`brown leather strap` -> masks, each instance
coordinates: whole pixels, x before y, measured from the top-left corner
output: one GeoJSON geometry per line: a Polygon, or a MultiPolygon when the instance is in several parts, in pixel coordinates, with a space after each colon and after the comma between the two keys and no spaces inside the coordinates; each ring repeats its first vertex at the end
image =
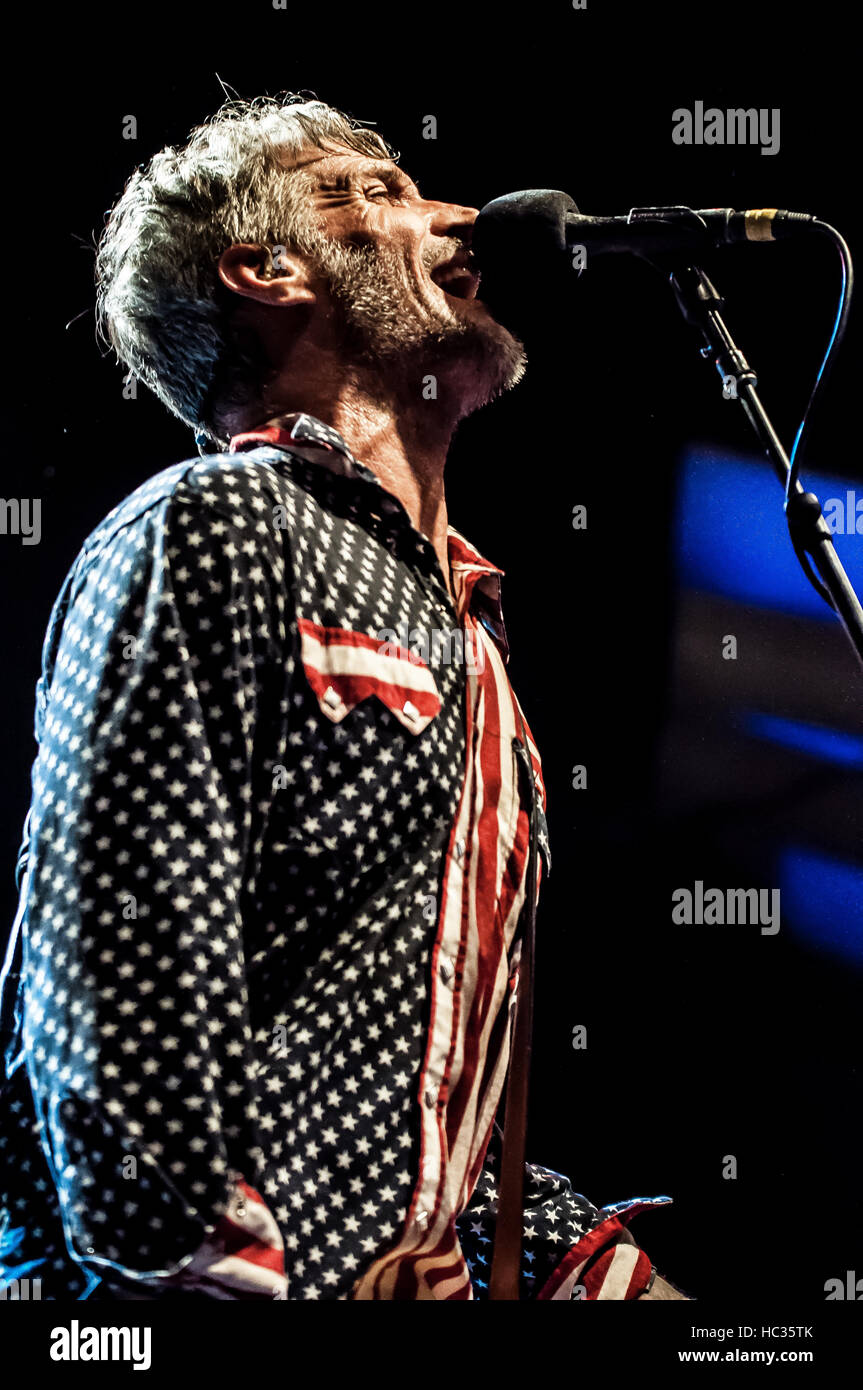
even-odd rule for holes
{"type": "Polygon", "coordinates": [[[525,904],[522,909],[524,925],[507,1088],[495,1239],[489,1286],[489,1300],[518,1300],[523,1237],[523,1206],[529,1078],[531,1054],[533,1003],[533,978],[537,884],[537,842],[538,836],[537,795],[524,720],[519,715],[529,772],[530,800],[530,835],[525,904]]]}

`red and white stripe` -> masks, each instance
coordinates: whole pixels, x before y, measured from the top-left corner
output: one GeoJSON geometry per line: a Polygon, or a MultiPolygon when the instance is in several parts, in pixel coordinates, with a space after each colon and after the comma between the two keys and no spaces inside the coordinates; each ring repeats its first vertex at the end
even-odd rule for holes
{"type": "Polygon", "coordinates": [[[334,722],[339,722],[363,699],[372,693],[383,701],[399,721],[416,734],[422,732],[441,709],[441,701],[431,670],[418,656],[405,648],[353,630],[322,626],[301,618],[298,622],[301,646],[301,656],[307,677],[317,697],[323,713],[334,722]]]}
{"type": "MultiPolygon", "coordinates": [[[[521,805],[512,739],[522,736],[520,709],[505,671],[506,639],[499,599],[500,570],[482,558],[458,531],[448,528],[449,559],[460,623],[484,658],[467,664],[467,739],[463,789],[448,848],[431,977],[431,1018],[417,1096],[422,1122],[421,1170],[401,1236],[395,1248],[376,1260],[357,1281],[352,1296],[359,1300],[472,1300],[473,1287],[454,1224],[478,1182],[506,1075],[520,943],[512,941],[525,895],[529,832],[527,808],[521,805]],[[440,1105],[425,1104],[430,1089],[442,1099],[440,1105]],[[489,636],[479,617],[487,621],[498,641],[489,636]],[[448,957],[455,971],[441,973],[448,957]]],[[[372,637],[299,621],[303,663],[323,712],[336,723],[370,692],[382,699],[405,726],[419,733],[442,707],[431,671],[410,652],[383,646],[372,637]]],[[[650,1261],[637,1246],[617,1243],[623,1226],[612,1216],[586,1235],[566,1254],[537,1297],[544,1300],[570,1299],[579,1281],[588,1300],[635,1298],[650,1278],[650,1261]]],[[[336,472],[350,471],[348,458],[316,444],[311,454],[336,472]]],[[[546,798],[538,749],[525,719],[534,779],[544,809],[546,798]]],[[[234,440],[263,439],[304,451],[277,428],[234,440]]]]}
{"type": "Polygon", "coordinates": [[[574,1297],[589,1301],[616,1301],[633,1300],[647,1287],[652,1269],[650,1259],[637,1245],[619,1242],[625,1228],[617,1217],[609,1217],[584,1236],[567,1254],[535,1297],[540,1301],[570,1301],[574,1297]]]}
{"type": "MultiPolygon", "coordinates": [[[[480,1174],[507,1071],[514,990],[520,943],[512,943],[525,894],[529,833],[528,811],[520,799],[513,737],[522,737],[518,707],[499,648],[468,610],[474,586],[500,574],[450,529],[450,560],[460,621],[484,652],[484,661],[467,670],[466,764],[461,800],[450,839],[432,971],[431,1019],[418,1097],[422,1120],[421,1173],[399,1245],[375,1262],[355,1286],[355,1299],[473,1299],[470,1276],[455,1230],[455,1220],[469,1200],[480,1174]],[[445,1104],[436,1110],[424,1103],[428,1087],[439,1085],[445,1104]],[[455,962],[454,980],[446,983],[439,966],[445,955],[455,962]]],[[[543,807],[545,800],[538,750],[527,728],[529,747],[543,807]]]]}
{"type": "Polygon", "coordinates": [[[230,1301],[263,1298],[283,1300],[288,1297],[288,1282],[285,1271],[284,1244],[278,1224],[257,1192],[240,1177],[232,1189],[228,1209],[211,1234],[179,1273],[159,1281],[163,1285],[176,1287],[190,1293],[199,1292],[217,1300],[230,1301]]]}

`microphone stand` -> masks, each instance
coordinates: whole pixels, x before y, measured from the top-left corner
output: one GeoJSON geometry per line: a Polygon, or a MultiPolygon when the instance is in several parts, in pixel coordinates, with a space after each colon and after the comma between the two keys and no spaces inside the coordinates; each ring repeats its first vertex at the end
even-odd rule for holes
{"type": "MultiPolygon", "coordinates": [[[[670,282],[684,319],[700,332],[704,344],[700,351],[704,359],[712,359],[722,379],[722,398],[739,400],[785,491],[791,464],[757,393],[757,378],[734,341],[721,315],[725,302],[700,267],[690,265],[671,272],[670,282]]],[[[790,492],[786,512],[792,543],[805,570],[808,556],[823,582],[823,591],[812,576],[814,585],[839,616],[860,663],[863,668],[863,608],[835,550],[832,534],[823,516],[818,498],[805,490],[798,479],[790,492]]]]}

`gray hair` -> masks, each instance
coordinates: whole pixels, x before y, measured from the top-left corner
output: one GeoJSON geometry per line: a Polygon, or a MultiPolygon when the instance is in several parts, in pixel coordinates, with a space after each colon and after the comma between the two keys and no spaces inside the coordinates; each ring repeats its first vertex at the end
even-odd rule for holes
{"type": "Polygon", "coordinates": [[[222,411],[256,400],[268,367],[256,342],[241,334],[232,322],[236,298],[221,282],[216,268],[223,250],[236,243],[258,243],[313,254],[319,233],[307,198],[307,176],[284,166],[310,147],[323,150],[335,146],[379,158],[399,158],[382,136],[326,103],[292,94],[226,102],[213,117],[193,130],[184,146],[165,148],[133,174],[108,218],[96,252],[96,329],[105,343],[179,418],[220,445],[223,437],[222,411]]]}

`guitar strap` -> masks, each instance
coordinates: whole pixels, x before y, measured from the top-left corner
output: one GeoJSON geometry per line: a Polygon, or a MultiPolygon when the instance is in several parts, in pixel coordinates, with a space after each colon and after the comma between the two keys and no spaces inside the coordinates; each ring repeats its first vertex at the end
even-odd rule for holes
{"type": "Polygon", "coordinates": [[[522,910],[523,932],[505,1108],[496,1229],[488,1295],[490,1300],[518,1300],[523,1237],[524,1174],[528,1109],[528,1087],[531,1058],[538,837],[537,791],[524,721],[519,710],[522,740],[514,739],[514,746],[527,769],[530,794],[530,829],[526,895],[522,910]]]}

